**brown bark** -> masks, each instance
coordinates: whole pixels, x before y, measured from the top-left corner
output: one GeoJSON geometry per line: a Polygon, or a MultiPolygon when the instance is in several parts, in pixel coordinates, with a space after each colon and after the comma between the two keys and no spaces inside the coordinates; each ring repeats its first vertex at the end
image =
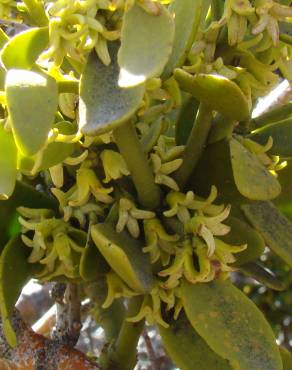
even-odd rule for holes
{"type": "MultiPolygon", "coordinates": [[[[17,311],[16,311],[13,317],[13,326],[17,335],[18,346],[10,352],[2,346],[0,356],[0,370],[101,370],[99,365],[90,361],[84,354],[77,350],[68,346],[62,344],[56,340],[50,340],[40,335],[33,332],[23,321],[17,311]]],[[[5,341],[1,332],[2,335],[1,342],[5,341]]]]}

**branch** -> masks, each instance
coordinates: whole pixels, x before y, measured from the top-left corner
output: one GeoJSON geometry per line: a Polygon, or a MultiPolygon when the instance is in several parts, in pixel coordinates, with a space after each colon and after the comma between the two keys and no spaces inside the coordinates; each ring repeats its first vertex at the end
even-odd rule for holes
{"type": "Polygon", "coordinates": [[[54,340],[49,340],[34,332],[25,324],[20,316],[19,312],[15,309],[12,319],[12,323],[17,336],[18,345],[14,350],[10,349],[5,339],[0,325],[0,364],[11,365],[13,370],[36,370],[42,366],[41,368],[45,370],[54,369],[63,370],[67,369],[82,370],[99,370],[101,369],[98,364],[91,362],[84,354],[77,350],[68,346],[62,344],[58,341],[54,340]]]}

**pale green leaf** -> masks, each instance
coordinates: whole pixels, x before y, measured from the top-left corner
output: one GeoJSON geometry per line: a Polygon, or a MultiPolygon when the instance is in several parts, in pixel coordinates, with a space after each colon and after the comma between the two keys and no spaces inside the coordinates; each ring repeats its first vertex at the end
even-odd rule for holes
{"type": "Polygon", "coordinates": [[[30,155],[34,154],[44,147],[50,130],[53,123],[58,104],[58,98],[57,85],[54,79],[48,76],[41,75],[41,74],[25,70],[10,69],[7,74],[5,87],[6,91],[7,105],[11,124],[16,143],[21,152],[26,155],[30,155]]]}
{"type": "Polygon", "coordinates": [[[185,59],[197,32],[201,19],[205,0],[174,0],[170,5],[168,9],[170,13],[174,15],[175,33],[172,52],[166,65],[163,73],[163,77],[165,78],[169,77],[173,70],[173,69],[182,65],[185,59]]]}
{"type": "Polygon", "coordinates": [[[8,41],[5,45],[1,52],[1,59],[4,65],[8,69],[14,68],[25,69],[30,69],[37,59],[41,53],[47,46],[49,42],[49,31],[47,27],[41,28],[33,28],[20,33],[15,36],[8,41]]]}
{"type": "Polygon", "coordinates": [[[194,285],[184,282],[182,288],[182,298],[186,314],[192,325],[198,333],[217,354],[226,359],[229,360],[234,370],[282,370],[282,364],[280,355],[273,332],[260,310],[241,291],[228,281],[223,281],[217,280],[210,283],[199,283],[194,285]]]}
{"type": "Polygon", "coordinates": [[[192,75],[181,69],[176,69],[174,72],[174,76],[180,85],[181,89],[193,95],[196,99],[210,107],[211,109],[221,113],[224,116],[228,118],[240,121],[249,118],[249,112],[248,101],[239,87],[232,81],[220,75],[210,74],[202,74],[192,75]]]}
{"type": "Polygon", "coordinates": [[[129,87],[138,85],[150,78],[159,76],[163,70],[172,50],[172,44],[174,36],[174,22],[172,17],[165,7],[161,5],[160,14],[156,15],[149,14],[138,5],[134,5],[124,16],[121,38],[121,47],[119,51],[118,58],[120,69],[119,86],[124,87],[129,87]]]}
{"type": "Polygon", "coordinates": [[[14,140],[13,135],[9,132],[4,129],[3,124],[0,124],[0,200],[4,200],[8,199],[13,192],[15,186],[17,171],[17,149],[14,140]]]}
{"type": "Polygon", "coordinates": [[[151,265],[148,256],[142,252],[142,246],[139,241],[130,237],[128,233],[124,231],[118,234],[110,224],[100,224],[102,223],[95,225],[91,228],[91,235],[97,247],[113,270],[134,290],[140,292],[147,292],[151,289],[153,282],[153,277],[151,269],[151,265]]]}
{"type": "Polygon", "coordinates": [[[127,89],[123,89],[118,86],[119,67],[116,60],[117,56],[118,44],[114,43],[109,45],[109,50],[112,60],[110,66],[105,66],[98,58],[95,52],[91,53],[88,58],[87,64],[81,77],[79,112],[79,124],[84,134],[89,135],[97,135],[111,130],[127,121],[135,112],[138,108],[142,101],[145,89],[144,85],[127,89]]]}
{"type": "Polygon", "coordinates": [[[181,370],[230,370],[232,369],[228,362],[213,352],[203,339],[200,337],[191,325],[184,313],[181,313],[177,320],[172,319],[169,328],[165,328],[159,325],[159,332],[162,338],[162,341],[165,348],[170,357],[181,370]]]}
{"type": "Polygon", "coordinates": [[[275,198],[280,194],[281,188],[280,184],[275,176],[272,175],[257,158],[254,154],[249,151],[240,143],[234,139],[230,139],[230,151],[231,161],[235,183],[239,192],[247,198],[253,200],[269,200],[275,198]]]}

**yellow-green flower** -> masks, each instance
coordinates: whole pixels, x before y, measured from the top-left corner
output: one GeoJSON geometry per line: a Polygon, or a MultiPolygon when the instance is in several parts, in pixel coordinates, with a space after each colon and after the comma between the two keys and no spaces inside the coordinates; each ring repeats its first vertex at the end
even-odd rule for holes
{"type": "Polygon", "coordinates": [[[33,210],[21,207],[17,210],[21,215],[18,220],[22,226],[22,239],[25,245],[33,249],[28,259],[28,263],[38,263],[44,266],[42,270],[38,275],[39,279],[47,280],[56,276],[63,275],[73,279],[79,277],[79,263],[82,252],[83,253],[87,238],[85,233],[79,230],[75,230],[67,223],[60,219],[53,218],[50,210],[33,210]],[[33,235],[31,240],[26,234],[27,231],[32,231],[33,235]],[[77,243],[71,235],[78,234],[78,241],[77,243]]]}
{"type": "Polygon", "coordinates": [[[223,211],[224,205],[219,206],[212,204],[217,196],[217,191],[216,187],[212,186],[210,194],[208,198],[204,199],[197,196],[191,191],[189,191],[185,194],[180,192],[176,192],[172,191],[166,197],[166,201],[170,208],[170,209],[163,213],[166,217],[170,217],[177,216],[178,218],[183,224],[190,220],[191,216],[191,211],[202,211],[209,215],[216,215],[223,211]]]}
{"type": "Polygon", "coordinates": [[[99,180],[96,175],[93,169],[82,167],[77,171],[76,180],[76,189],[70,197],[69,200],[69,206],[76,207],[84,205],[87,203],[91,195],[95,196],[96,201],[102,203],[109,204],[113,202],[113,198],[109,194],[113,191],[112,187],[108,188],[104,188],[99,180]]]}
{"type": "Polygon", "coordinates": [[[162,184],[168,187],[173,190],[178,191],[179,189],[178,185],[177,184],[173,178],[169,176],[170,174],[174,172],[182,165],[183,161],[181,158],[177,159],[164,163],[162,163],[162,161],[160,157],[156,154],[151,154],[151,156],[150,156],[155,176],[155,182],[158,184],[162,184]]]}
{"type": "Polygon", "coordinates": [[[151,219],[155,217],[155,213],[150,211],[142,210],[138,209],[134,203],[130,200],[126,198],[121,198],[119,202],[119,218],[116,227],[116,231],[119,232],[123,231],[125,227],[127,228],[130,233],[134,238],[138,238],[140,234],[140,229],[138,221],[139,220],[151,219]]]}
{"type": "Polygon", "coordinates": [[[109,272],[106,276],[107,284],[108,289],[107,296],[102,306],[102,308],[106,309],[106,308],[110,307],[114,300],[122,297],[123,298],[130,298],[139,294],[130,289],[127,285],[118,275],[113,272],[109,272]]]}
{"type": "Polygon", "coordinates": [[[189,233],[193,233],[199,236],[204,240],[208,247],[208,256],[212,256],[215,251],[215,246],[214,235],[218,236],[225,235],[230,231],[230,227],[222,223],[229,215],[231,207],[229,204],[222,212],[215,216],[210,217],[205,215],[201,212],[199,212],[188,221],[185,224],[185,232],[189,233]]]}
{"type": "Polygon", "coordinates": [[[157,281],[154,287],[149,294],[145,295],[140,310],[136,316],[127,319],[127,321],[132,322],[138,322],[144,319],[151,325],[158,324],[166,328],[169,327],[168,323],[163,319],[161,309],[162,311],[162,303],[166,303],[166,310],[171,310],[169,309],[175,308],[175,315],[179,316],[178,315],[181,308],[181,304],[176,306],[176,298],[174,290],[166,291],[159,285],[161,285],[160,281],[157,281]]]}
{"type": "Polygon", "coordinates": [[[179,238],[179,236],[175,234],[173,235],[168,234],[164,228],[161,223],[156,217],[152,219],[144,221],[144,229],[146,245],[143,249],[143,252],[150,254],[150,259],[151,263],[155,263],[161,258],[162,263],[163,267],[169,263],[170,256],[175,253],[175,245],[179,238]]]}
{"type": "Polygon", "coordinates": [[[121,154],[112,150],[103,150],[100,156],[103,164],[104,171],[106,176],[103,182],[107,183],[111,181],[112,180],[116,180],[120,178],[125,175],[127,177],[130,173],[128,169],[125,161],[121,154]]]}
{"type": "Polygon", "coordinates": [[[279,35],[280,33],[279,28],[278,21],[284,21],[292,17],[292,10],[291,6],[286,6],[278,3],[278,2],[271,0],[255,0],[255,4],[256,12],[259,18],[258,22],[253,26],[252,33],[256,35],[266,30],[270,36],[274,46],[278,45],[279,39],[279,35]]]}
{"type": "Polygon", "coordinates": [[[235,45],[239,43],[243,40],[247,30],[248,19],[255,11],[251,4],[249,0],[226,0],[224,4],[224,11],[222,16],[220,20],[211,24],[211,28],[216,28],[221,27],[227,24],[228,34],[228,41],[231,46],[235,45]]]}

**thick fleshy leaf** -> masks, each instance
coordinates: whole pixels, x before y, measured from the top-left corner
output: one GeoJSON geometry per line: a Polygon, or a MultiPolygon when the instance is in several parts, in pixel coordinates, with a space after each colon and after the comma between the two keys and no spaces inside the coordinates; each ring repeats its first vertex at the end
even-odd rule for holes
{"type": "Polygon", "coordinates": [[[240,143],[234,139],[230,139],[230,151],[231,161],[235,183],[239,192],[247,198],[253,200],[269,200],[277,197],[281,191],[281,187],[276,177],[271,174],[259,161],[256,156],[249,151],[240,143]]]}
{"type": "Polygon", "coordinates": [[[202,338],[197,333],[191,325],[184,313],[181,313],[177,320],[173,320],[168,324],[170,324],[169,328],[165,328],[159,325],[159,332],[162,338],[163,344],[169,356],[181,370],[230,370],[232,369],[229,363],[214,352],[210,348],[202,338]]]}
{"type": "Polygon", "coordinates": [[[283,370],[292,370],[292,356],[291,352],[289,352],[286,348],[282,347],[280,347],[280,353],[282,358],[283,366],[283,370]]]}
{"type": "Polygon", "coordinates": [[[269,137],[272,137],[273,141],[273,147],[269,150],[269,154],[276,155],[283,157],[292,157],[292,118],[278,122],[264,127],[253,132],[250,136],[251,139],[263,145],[265,145],[268,141],[269,137]]]}
{"type": "Polygon", "coordinates": [[[238,289],[228,281],[221,281],[217,280],[209,283],[190,284],[184,281],[181,292],[182,298],[186,314],[192,325],[198,333],[217,354],[230,361],[233,368],[237,370],[282,370],[282,364],[280,355],[273,332],[260,310],[238,289]]]}
{"type": "Polygon", "coordinates": [[[180,85],[181,89],[193,95],[198,100],[228,118],[240,121],[249,118],[249,112],[248,101],[239,87],[232,81],[220,75],[206,74],[202,74],[192,75],[181,69],[176,69],[174,72],[174,76],[180,85]]]}
{"type": "Polygon", "coordinates": [[[47,27],[41,28],[33,28],[20,33],[15,36],[8,41],[5,45],[1,52],[1,58],[2,62],[7,69],[15,68],[22,69],[30,69],[33,65],[41,53],[47,46],[49,42],[49,31],[47,27]]]}
{"type": "Polygon", "coordinates": [[[15,186],[17,171],[17,149],[15,144],[14,139],[12,134],[4,129],[3,124],[0,124],[0,201],[6,200],[10,197],[13,192],[15,186]]]}
{"type": "Polygon", "coordinates": [[[163,74],[163,78],[166,78],[170,76],[174,68],[181,66],[183,63],[191,46],[197,32],[202,16],[202,12],[204,5],[205,0],[174,0],[170,5],[168,9],[170,13],[174,15],[175,33],[172,52],[166,65],[163,74]]]}
{"type": "Polygon", "coordinates": [[[123,89],[118,86],[119,67],[117,63],[117,52],[119,45],[116,43],[110,43],[109,49],[112,60],[110,66],[105,66],[98,58],[95,52],[91,53],[88,58],[87,64],[81,77],[80,88],[79,119],[79,124],[84,134],[89,135],[96,135],[107,132],[124,123],[135,113],[142,101],[145,89],[144,85],[139,86],[127,89],[123,89]]]}
{"type": "Polygon", "coordinates": [[[172,44],[174,36],[174,23],[173,18],[164,6],[160,6],[160,13],[156,15],[149,14],[137,4],[125,13],[123,23],[121,38],[121,47],[118,56],[118,62],[120,67],[119,86],[124,87],[129,87],[141,84],[150,78],[159,76],[163,70],[172,50],[172,44]]]}
{"type": "Polygon", "coordinates": [[[248,224],[242,220],[231,216],[227,220],[223,222],[232,228],[229,233],[221,237],[223,241],[232,245],[242,245],[247,244],[247,248],[243,251],[234,255],[236,259],[234,266],[240,266],[247,263],[255,260],[261,256],[264,251],[265,247],[265,243],[261,235],[254,229],[248,224]]]}
{"type": "Polygon", "coordinates": [[[103,223],[105,224],[97,224],[91,228],[91,235],[97,247],[113,270],[134,290],[140,292],[147,292],[151,289],[153,282],[153,277],[151,269],[151,265],[148,256],[142,252],[142,245],[138,240],[131,238],[127,232],[117,233],[111,225],[103,223]]]}
{"type": "Polygon", "coordinates": [[[41,74],[25,70],[10,69],[7,74],[5,87],[6,91],[7,104],[9,116],[17,146],[24,155],[32,155],[42,149],[46,142],[49,132],[54,121],[54,117],[57,110],[58,100],[57,84],[51,77],[42,75],[41,74]]]}
{"type": "Polygon", "coordinates": [[[263,237],[267,245],[277,254],[290,266],[292,267],[292,223],[270,202],[256,202],[241,207],[245,215],[249,221],[259,232],[263,237]]]}
{"type": "Polygon", "coordinates": [[[29,250],[23,243],[20,236],[16,236],[15,238],[11,239],[5,247],[1,255],[0,262],[0,305],[1,315],[5,335],[8,342],[11,346],[15,347],[17,343],[16,336],[10,320],[14,307],[23,287],[32,275],[31,266],[27,261],[28,254],[29,250]]]}
{"type": "Polygon", "coordinates": [[[80,269],[80,275],[84,281],[96,281],[101,275],[110,270],[109,266],[99,251],[92,242],[88,242],[85,248],[85,250],[81,257],[80,262],[79,271],[80,269]]]}
{"type": "Polygon", "coordinates": [[[248,263],[240,266],[240,271],[244,273],[246,275],[252,278],[265,286],[269,288],[277,291],[281,291],[285,290],[285,284],[279,280],[277,278],[273,273],[265,268],[261,264],[252,262],[248,263]]]}

